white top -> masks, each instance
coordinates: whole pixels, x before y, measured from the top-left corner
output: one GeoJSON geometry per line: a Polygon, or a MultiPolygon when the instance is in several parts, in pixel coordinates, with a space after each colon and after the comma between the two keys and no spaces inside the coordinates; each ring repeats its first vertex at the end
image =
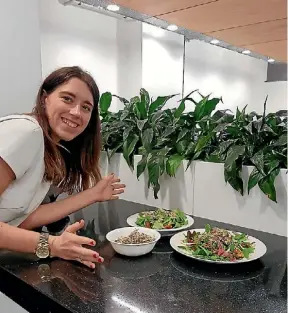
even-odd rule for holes
{"type": "Polygon", "coordinates": [[[0,221],[16,226],[22,223],[42,202],[50,187],[50,183],[43,182],[44,170],[45,170],[44,159],[44,139],[42,129],[35,118],[24,115],[10,115],[0,119],[0,156],[11,168],[15,172],[16,179],[0,196],[0,221]]]}

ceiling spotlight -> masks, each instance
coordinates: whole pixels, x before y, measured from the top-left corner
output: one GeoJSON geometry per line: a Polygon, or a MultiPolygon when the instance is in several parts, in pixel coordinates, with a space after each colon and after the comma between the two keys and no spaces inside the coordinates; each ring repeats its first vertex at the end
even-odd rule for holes
{"type": "Polygon", "coordinates": [[[209,42],[212,44],[219,44],[219,40],[215,39],[214,39],[209,42]]]}
{"type": "Polygon", "coordinates": [[[274,63],[276,61],[274,59],[270,58],[268,60],[269,63],[274,63]]]}
{"type": "Polygon", "coordinates": [[[244,54],[250,54],[252,52],[249,50],[245,50],[241,52],[244,54]]]}
{"type": "Polygon", "coordinates": [[[112,4],[110,5],[108,5],[107,8],[109,11],[113,11],[114,12],[119,11],[120,7],[119,9],[119,6],[112,4]]]}
{"type": "Polygon", "coordinates": [[[166,28],[171,31],[176,31],[178,28],[178,26],[174,25],[170,25],[166,28]]]}

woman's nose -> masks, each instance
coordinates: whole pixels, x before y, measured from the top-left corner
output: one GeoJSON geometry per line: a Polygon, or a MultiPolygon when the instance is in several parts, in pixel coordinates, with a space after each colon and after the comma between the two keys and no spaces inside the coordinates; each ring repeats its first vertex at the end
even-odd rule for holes
{"type": "Polygon", "coordinates": [[[80,105],[77,105],[73,106],[70,110],[70,114],[77,116],[80,116],[80,105]]]}

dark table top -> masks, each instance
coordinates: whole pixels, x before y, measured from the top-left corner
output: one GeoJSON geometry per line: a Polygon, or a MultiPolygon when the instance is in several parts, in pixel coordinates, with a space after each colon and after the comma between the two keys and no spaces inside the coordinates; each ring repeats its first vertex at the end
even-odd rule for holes
{"type": "Polygon", "coordinates": [[[127,225],[126,218],[131,214],[152,208],[142,205],[119,200],[88,207],[71,217],[72,221],[84,218],[86,222],[86,228],[82,234],[96,239],[98,243],[96,249],[105,258],[105,262],[92,270],[72,262],[54,259],[39,263],[34,256],[5,252],[0,253],[0,290],[30,312],[51,313],[65,312],[94,313],[220,313],[247,313],[254,312],[281,313],[287,312],[287,238],[283,237],[199,218],[195,218],[194,228],[202,228],[207,222],[212,225],[245,232],[263,241],[267,247],[267,254],[259,260],[239,265],[215,265],[193,260],[172,251],[168,238],[163,238],[149,255],[133,258],[116,255],[104,237],[109,230],[127,225]]]}

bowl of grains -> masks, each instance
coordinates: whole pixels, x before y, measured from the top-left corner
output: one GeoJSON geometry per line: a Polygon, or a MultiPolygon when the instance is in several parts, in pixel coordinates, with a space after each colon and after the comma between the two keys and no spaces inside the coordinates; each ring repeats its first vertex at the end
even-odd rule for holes
{"type": "Polygon", "coordinates": [[[144,255],[152,251],[161,236],[159,232],[153,229],[144,228],[140,227],[122,227],[124,228],[119,228],[111,231],[106,235],[106,239],[109,241],[116,252],[122,255],[129,256],[139,256],[144,255]]]}

